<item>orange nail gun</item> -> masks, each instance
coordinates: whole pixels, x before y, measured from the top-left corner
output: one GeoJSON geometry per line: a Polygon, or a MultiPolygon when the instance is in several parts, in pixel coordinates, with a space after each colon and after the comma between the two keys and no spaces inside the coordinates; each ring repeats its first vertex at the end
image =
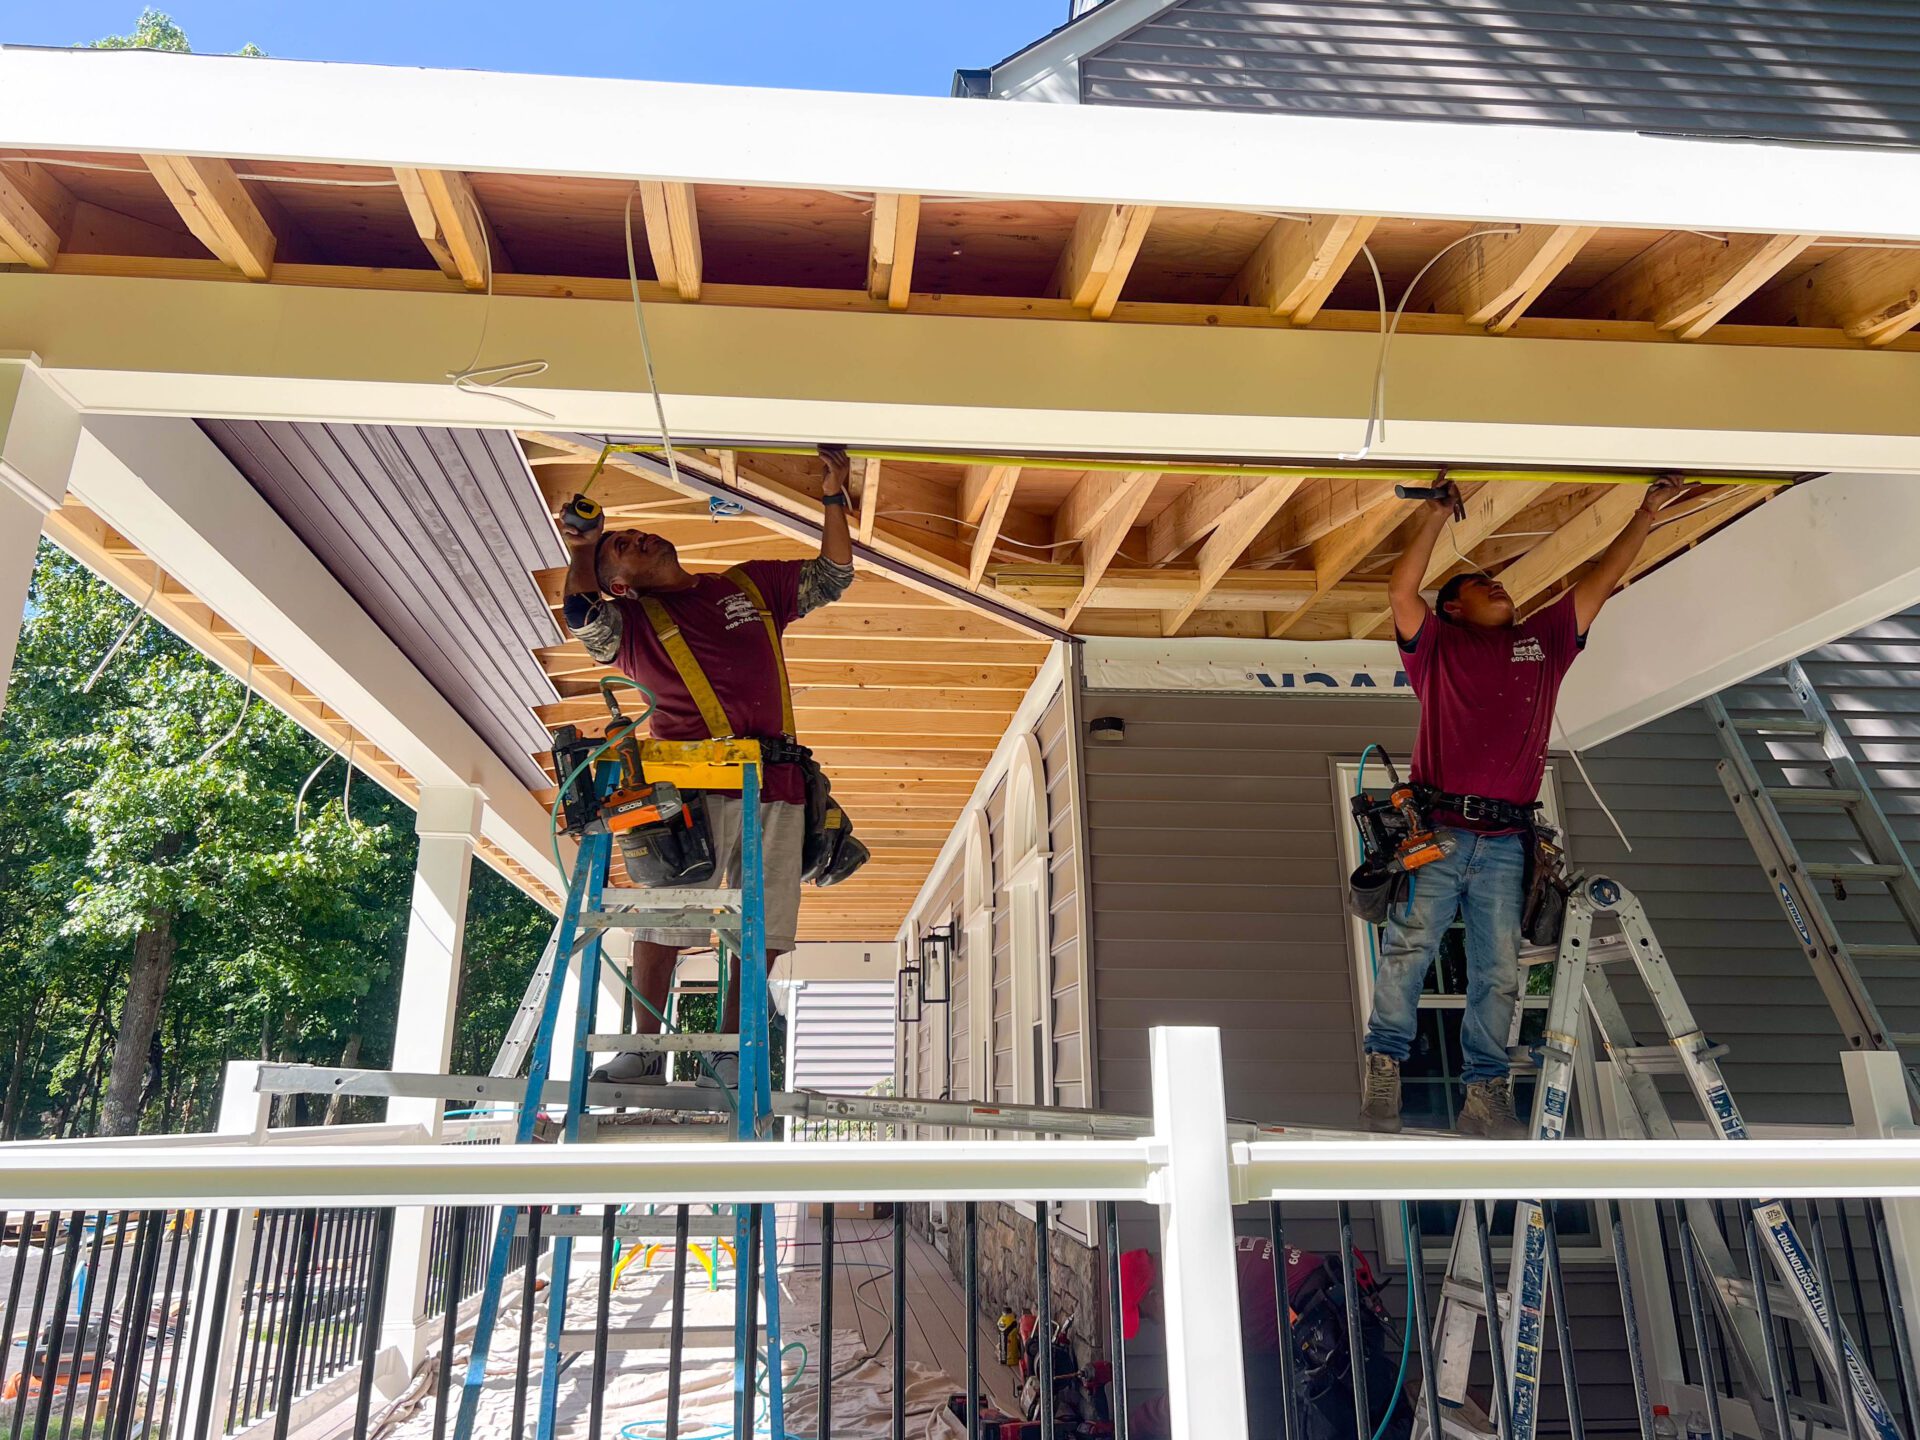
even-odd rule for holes
{"type": "Polygon", "coordinates": [[[1451,838],[1436,832],[1426,817],[1411,783],[1403,783],[1390,757],[1382,749],[1381,756],[1389,777],[1390,791],[1384,802],[1366,794],[1356,794],[1350,803],[1365,843],[1367,863],[1377,873],[1402,873],[1416,870],[1450,854],[1455,846],[1451,838]]]}

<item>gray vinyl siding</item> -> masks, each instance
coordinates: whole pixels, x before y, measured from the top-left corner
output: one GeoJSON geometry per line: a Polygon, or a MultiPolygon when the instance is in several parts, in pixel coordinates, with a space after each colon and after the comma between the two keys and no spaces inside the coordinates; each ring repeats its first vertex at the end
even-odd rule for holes
{"type": "MultiPolygon", "coordinates": [[[[1012,929],[1006,848],[1008,781],[1003,777],[994,785],[983,806],[989,837],[988,907],[992,915],[987,948],[977,955],[969,944],[965,895],[966,844],[958,845],[936,878],[919,913],[922,927],[954,922],[951,1004],[924,1008],[924,1022],[907,1028],[902,1040],[901,1081],[920,1096],[1015,1101],[1012,929]],[[971,996],[978,985],[990,987],[993,1055],[992,1087],[974,1073],[979,1044],[971,1034],[971,996]],[[948,1025],[948,1057],[945,1071],[938,1073],[933,1026],[948,1025]]],[[[1032,730],[1042,758],[1039,823],[1049,852],[1049,909],[1041,992],[1051,1009],[1054,1098],[1040,1097],[1039,1103],[1084,1106],[1090,1065],[1080,1016],[1084,978],[1080,923],[1080,827],[1073,803],[1074,748],[1065,689],[1052,696],[1032,730]]],[[[971,818],[961,821],[963,834],[971,831],[971,818]]]]}
{"type": "MultiPolygon", "coordinates": [[[[1473,121],[1893,145],[1920,144],[1920,9],[1902,0],[1533,0],[1518,6],[1498,0],[1433,0],[1405,5],[1376,0],[1181,0],[1079,59],[1083,103],[1263,110],[1284,113],[1473,121]]],[[[1072,26],[1049,43],[1072,50],[1072,26]]]]}
{"type": "Polygon", "coordinates": [[[562,641],[532,572],[566,565],[566,554],[520,450],[508,431],[241,421],[201,421],[210,438],[457,712],[530,789],[551,783],[531,757],[550,747],[549,734],[532,709],[559,698],[532,652],[562,641]]]}

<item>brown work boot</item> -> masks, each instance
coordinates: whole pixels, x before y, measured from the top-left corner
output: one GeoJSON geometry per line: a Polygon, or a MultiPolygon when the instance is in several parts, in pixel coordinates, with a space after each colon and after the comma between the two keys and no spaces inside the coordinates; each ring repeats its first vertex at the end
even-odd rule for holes
{"type": "Polygon", "coordinates": [[[1525,1138],[1526,1129],[1514,1112],[1510,1079],[1504,1077],[1469,1084],[1457,1125],[1458,1133],[1505,1140],[1525,1138]]]}
{"type": "Polygon", "coordinates": [[[1368,1129],[1385,1133],[1399,1133],[1402,1128],[1400,1063],[1389,1056],[1368,1052],[1364,1057],[1363,1100],[1360,1114],[1361,1122],[1368,1129]]]}

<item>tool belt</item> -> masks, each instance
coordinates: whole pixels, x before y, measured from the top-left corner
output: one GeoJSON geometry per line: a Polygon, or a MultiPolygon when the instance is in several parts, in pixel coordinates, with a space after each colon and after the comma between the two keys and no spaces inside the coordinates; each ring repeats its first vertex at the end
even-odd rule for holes
{"type": "MultiPolygon", "coordinates": [[[[747,597],[765,629],[778,681],[783,731],[780,737],[756,737],[765,763],[798,765],[804,777],[806,826],[801,878],[823,888],[844,880],[870,858],[870,851],[853,834],[852,821],[831,795],[830,782],[809,749],[797,742],[791,688],[777,624],[763,594],[742,565],[726,570],[725,577],[747,597]]],[[[712,685],[666,606],[654,596],[639,597],[641,609],[699,712],[712,739],[738,735],[712,685]]]]}
{"type": "Polygon", "coordinates": [[[1422,808],[1431,816],[1440,812],[1456,815],[1469,824],[1489,824],[1520,830],[1531,829],[1537,822],[1537,815],[1542,808],[1541,803],[1519,804],[1482,796],[1447,793],[1429,785],[1416,784],[1414,788],[1422,808]]]}

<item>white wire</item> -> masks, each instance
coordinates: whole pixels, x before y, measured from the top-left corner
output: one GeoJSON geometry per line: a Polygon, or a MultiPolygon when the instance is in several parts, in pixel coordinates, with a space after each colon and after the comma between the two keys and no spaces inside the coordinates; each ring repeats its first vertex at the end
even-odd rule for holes
{"type": "MultiPolygon", "coordinates": [[[[1391,324],[1386,324],[1384,290],[1380,290],[1383,328],[1376,368],[1373,404],[1361,448],[1357,453],[1339,457],[1344,460],[1364,459],[1370,452],[1376,439],[1384,440],[1386,436],[1385,401],[1389,349],[1408,302],[1422,279],[1446,255],[1459,246],[1472,240],[1488,236],[1518,234],[1520,226],[1502,226],[1470,232],[1449,243],[1428,260],[1415,275],[1404,291],[1394,311],[1391,324]]],[[[1377,287],[1380,276],[1370,248],[1363,246],[1370,264],[1374,266],[1377,287]]]]}
{"type": "Polygon", "coordinates": [[[249,711],[253,695],[252,678],[254,666],[254,653],[250,645],[246,671],[245,692],[240,713],[230,729],[209,745],[195,763],[205,763],[238,733],[249,711]]]}
{"type": "MultiPolygon", "coordinates": [[[[1568,745],[1567,749],[1572,758],[1581,777],[1626,850],[1630,853],[1635,849],[1617,818],[1597,788],[1586,768],[1580,751],[1568,745]]],[[[1564,726],[1556,709],[1554,716],[1554,724],[1559,730],[1563,744],[1567,741],[1564,726]]]]}
{"type": "Polygon", "coordinates": [[[309,775],[297,793],[294,832],[296,836],[301,832],[304,801],[310,788],[324,769],[335,756],[335,752],[329,751],[309,775]]]}
{"type": "Polygon", "coordinates": [[[348,747],[345,754],[346,772],[343,784],[343,820],[350,821],[350,795],[353,772],[353,752],[357,737],[350,734],[348,747]]]}
{"type": "Polygon", "coordinates": [[[486,266],[486,286],[482,324],[472,357],[466,368],[445,373],[456,389],[464,393],[491,397],[550,421],[556,418],[552,413],[496,388],[515,380],[531,378],[548,371],[549,361],[537,358],[485,366],[479,364],[489,328],[494,292],[494,274],[488,227],[482,223],[480,230],[486,266]]]}
{"type": "Polygon", "coordinates": [[[636,326],[640,340],[647,382],[655,411],[662,445],[670,477],[677,487],[680,483],[680,476],[657,379],[639,286],[633,236],[632,215],[634,192],[629,192],[624,210],[624,231],[625,253],[636,326]]]}
{"type": "Polygon", "coordinates": [[[101,659],[80,690],[80,694],[89,694],[111,661],[140,622],[147,616],[149,607],[156,592],[160,577],[160,572],[157,566],[154,579],[146,596],[135,615],[131,617],[101,659]]]}

